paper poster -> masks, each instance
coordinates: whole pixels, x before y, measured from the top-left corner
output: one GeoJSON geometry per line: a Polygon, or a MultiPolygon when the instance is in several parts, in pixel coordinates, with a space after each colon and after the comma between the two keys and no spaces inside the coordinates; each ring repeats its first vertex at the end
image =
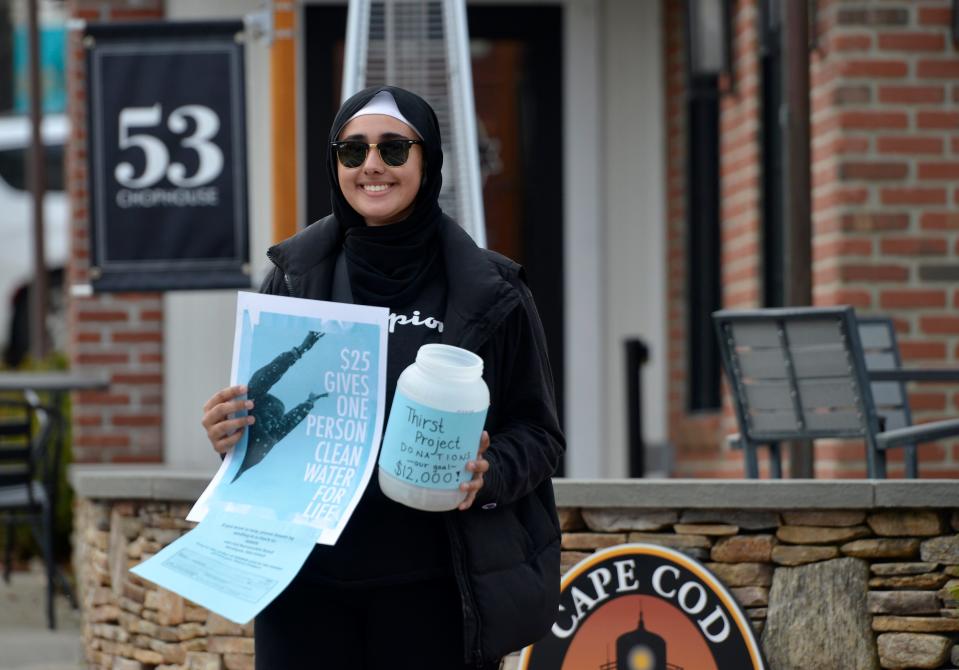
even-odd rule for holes
{"type": "Polygon", "coordinates": [[[245,293],[238,297],[237,322],[231,378],[232,384],[247,384],[256,421],[227,456],[213,480],[189,514],[187,520],[200,521],[213,506],[238,514],[308,524],[323,531],[316,542],[331,545],[336,542],[374,471],[384,415],[387,309],[245,293]]]}
{"type": "Polygon", "coordinates": [[[199,526],[166,547],[153,557],[131,569],[134,573],[240,624],[246,624],[283,591],[299,571],[315,544],[317,531],[312,526],[243,516],[213,510],[199,526]]]}
{"type": "Polygon", "coordinates": [[[374,470],[383,425],[388,309],[246,293],[238,294],[231,384],[247,384],[254,419],[186,518],[200,525],[131,571],[236,622],[246,623],[271,602],[297,574],[316,543],[335,544],[359,501],[374,470]]]}

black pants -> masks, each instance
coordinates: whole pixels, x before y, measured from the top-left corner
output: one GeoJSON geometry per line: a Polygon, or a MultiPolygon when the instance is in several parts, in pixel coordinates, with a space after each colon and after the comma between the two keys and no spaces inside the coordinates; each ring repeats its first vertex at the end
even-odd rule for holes
{"type": "Polygon", "coordinates": [[[368,589],[344,589],[313,584],[297,579],[255,619],[255,670],[462,670],[497,670],[499,662],[478,668],[464,663],[461,599],[454,580],[448,579],[368,589]]]}

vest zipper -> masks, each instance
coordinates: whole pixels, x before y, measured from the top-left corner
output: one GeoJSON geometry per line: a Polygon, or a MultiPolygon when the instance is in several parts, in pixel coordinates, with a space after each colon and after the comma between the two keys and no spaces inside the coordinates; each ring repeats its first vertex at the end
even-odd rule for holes
{"type": "MultiPolygon", "coordinates": [[[[289,295],[294,296],[292,279],[289,274],[283,271],[283,280],[289,295]]],[[[269,249],[266,253],[267,257],[274,265],[276,269],[280,269],[280,267],[277,263],[273,256],[272,249],[269,249]]]]}
{"type": "Polygon", "coordinates": [[[482,623],[476,608],[474,595],[467,573],[468,569],[465,551],[459,529],[451,517],[447,515],[445,520],[452,547],[454,573],[462,599],[464,624],[464,649],[468,655],[466,660],[478,666],[482,665],[481,632],[482,623]]]}

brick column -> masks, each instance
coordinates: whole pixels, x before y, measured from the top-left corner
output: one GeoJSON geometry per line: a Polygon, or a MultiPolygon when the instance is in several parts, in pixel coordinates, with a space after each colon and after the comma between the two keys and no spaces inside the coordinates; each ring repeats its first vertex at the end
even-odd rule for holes
{"type": "MultiPolygon", "coordinates": [[[[817,46],[811,54],[811,98],[814,304],[852,304],[862,314],[890,314],[895,319],[906,364],[959,367],[959,261],[959,82],[959,53],[951,41],[951,0],[864,0],[857,2],[819,0],[815,34],[817,46]]],[[[667,101],[667,184],[668,194],[670,379],[669,384],[670,438],[677,447],[677,473],[681,476],[739,476],[742,456],[725,448],[724,436],[737,430],[727,399],[723,412],[694,416],[686,412],[686,248],[685,7],[681,0],[664,0],[667,101]]],[[[761,94],[756,0],[740,0],[733,18],[733,89],[723,95],[721,116],[722,272],[725,307],[760,307],[762,282],[760,102],[761,94]]],[[[819,443],[816,450],[817,477],[865,477],[865,457],[861,441],[819,443]]],[[[947,385],[916,386],[910,396],[916,421],[953,417],[959,407],[959,390],[947,385]]],[[[921,473],[931,477],[959,477],[959,445],[940,442],[920,448],[921,473]]],[[[890,476],[901,476],[902,450],[890,452],[890,476]]]]}
{"type": "MultiPolygon", "coordinates": [[[[108,391],[75,393],[73,399],[73,461],[78,462],[157,462],[162,460],[161,430],[163,366],[162,350],[163,311],[160,293],[128,293],[69,298],[69,358],[73,370],[108,370],[112,383],[108,391]]],[[[89,241],[85,55],[80,31],[70,31],[68,46],[68,111],[72,128],[67,153],[68,190],[71,204],[72,244],[67,274],[69,287],[89,283],[89,241]]],[[[70,18],[91,21],[157,20],[163,17],[163,0],[70,0],[67,5],[70,18]]]]}
{"type": "MultiPolygon", "coordinates": [[[[814,257],[814,298],[816,305],[853,304],[858,312],[894,315],[906,364],[933,366],[959,364],[959,319],[953,313],[959,304],[957,252],[959,241],[959,194],[954,186],[959,175],[959,54],[950,39],[951,2],[947,0],[921,2],[875,0],[861,3],[819,2],[819,48],[812,57],[814,257]]],[[[954,417],[959,401],[955,388],[941,385],[922,385],[909,396],[916,420],[954,417]]],[[[941,442],[920,447],[921,472],[925,476],[956,476],[959,472],[959,447],[941,442]]],[[[864,470],[861,444],[836,444],[824,454],[837,476],[860,476],[864,470]]],[[[890,453],[892,463],[901,463],[901,449],[890,453]]],[[[903,470],[894,464],[889,474],[898,476],[903,470]]]]}
{"type": "MultiPolygon", "coordinates": [[[[686,409],[687,369],[687,314],[685,277],[687,270],[686,167],[686,62],[685,3],[678,0],[664,0],[667,103],[667,234],[669,253],[669,408],[670,438],[677,450],[676,476],[715,477],[742,476],[742,453],[728,449],[723,436],[736,431],[733,413],[727,397],[723,412],[690,415],[686,409]]],[[[725,307],[758,307],[761,287],[760,196],[760,86],[757,26],[758,12],[755,0],[737,1],[733,21],[733,83],[727,82],[721,102],[720,136],[721,166],[721,222],[723,302],[725,307]]]]}
{"type": "MultiPolygon", "coordinates": [[[[722,99],[720,125],[721,224],[723,308],[754,308],[762,305],[762,252],[761,181],[762,177],[761,116],[761,72],[759,46],[759,10],[756,0],[737,2],[732,24],[732,80],[729,91],[722,99]]],[[[734,413],[724,379],[723,410],[718,439],[717,474],[727,477],[742,477],[744,473],[742,452],[729,447],[725,437],[738,431],[734,413]]]]}

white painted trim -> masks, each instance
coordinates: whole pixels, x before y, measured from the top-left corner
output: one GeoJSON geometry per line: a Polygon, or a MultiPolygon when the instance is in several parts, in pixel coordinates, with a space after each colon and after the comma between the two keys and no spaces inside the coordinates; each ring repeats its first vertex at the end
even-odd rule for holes
{"type": "Polygon", "coordinates": [[[603,152],[602,164],[606,166],[600,198],[605,204],[604,250],[602,294],[606,309],[603,338],[607,396],[602,416],[607,428],[605,477],[620,477],[628,475],[628,450],[625,339],[639,337],[650,349],[650,358],[642,372],[642,414],[645,443],[659,445],[667,438],[666,369],[667,360],[665,135],[662,33],[660,3],[628,0],[605,0],[601,29],[603,61],[600,69],[607,81],[602,112],[603,152]]]}
{"type": "Polygon", "coordinates": [[[563,29],[564,95],[563,108],[564,138],[564,265],[565,313],[565,422],[567,440],[566,473],[570,477],[589,478],[609,476],[607,431],[604,420],[606,399],[603,347],[606,318],[602,285],[604,250],[605,201],[602,195],[603,172],[601,119],[603,94],[599,8],[596,3],[570,1],[563,4],[563,29]]]}
{"type": "Polygon", "coordinates": [[[649,4],[646,24],[656,27],[645,42],[647,54],[645,73],[648,77],[650,110],[646,135],[650,157],[648,171],[649,217],[655,224],[651,229],[651,251],[647,257],[650,261],[649,273],[652,283],[650,313],[654,316],[645,323],[641,332],[654,348],[643,379],[644,411],[647,443],[668,441],[668,308],[668,234],[667,217],[668,183],[666,171],[668,150],[666,116],[665,45],[664,22],[661,2],[649,4]]]}

